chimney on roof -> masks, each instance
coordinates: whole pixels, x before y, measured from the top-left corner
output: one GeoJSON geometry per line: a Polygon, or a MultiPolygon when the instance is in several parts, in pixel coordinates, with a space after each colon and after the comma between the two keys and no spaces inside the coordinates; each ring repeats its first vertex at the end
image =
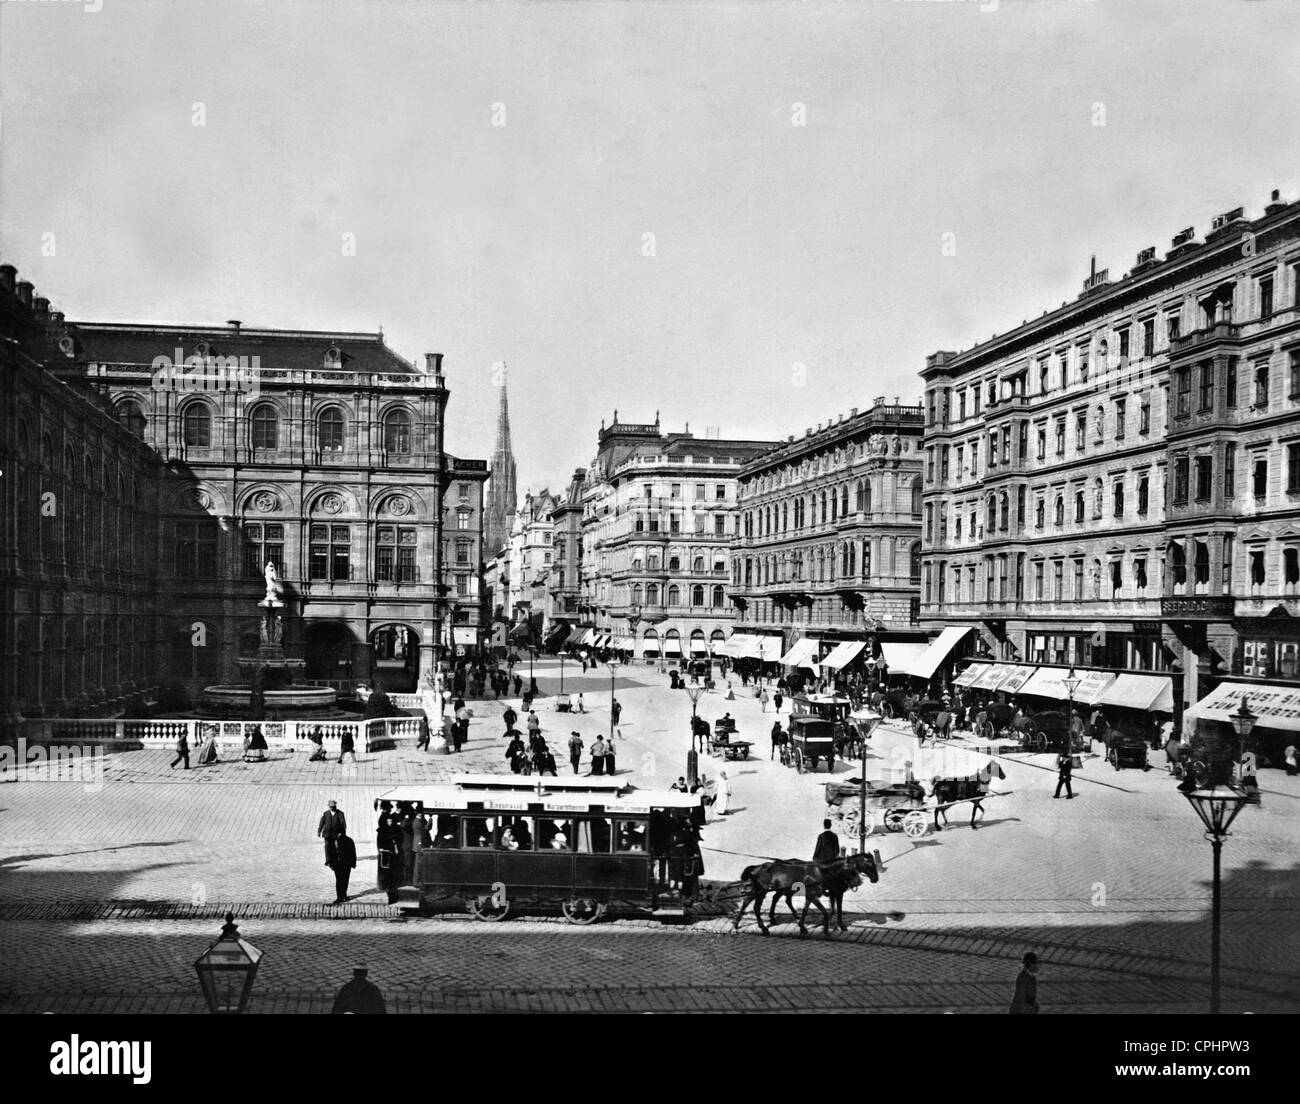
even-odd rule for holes
{"type": "Polygon", "coordinates": [[[15,287],[17,297],[22,304],[26,307],[31,307],[33,292],[34,288],[32,283],[28,281],[18,281],[15,287]]]}
{"type": "Polygon", "coordinates": [[[241,320],[235,319],[229,319],[226,323],[233,333],[238,334],[241,328],[241,320]]]}
{"type": "Polygon", "coordinates": [[[425,355],[425,371],[439,377],[442,373],[442,367],[443,353],[427,352],[425,355]]]}
{"type": "Polygon", "coordinates": [[[1265,215],[1271,215],[1285,208],[1286,204],[1280,198],[1280,192],[1277,188],[1271,191],[1271,202],[1265,207],[1265,215]]]}
{"type": "Polygon", "coordinates": [[[36,317],[43,320],[48,316],[49,304],[48,298],[40,297],[35,297],[32,302],[33,311],[36,317]]]}
{"type": "Polygon", "coordinates": [[[851,408],[850,417],[856,416],[858,413],[858,408],[851,408]]]}
{"type": "Polygon", "coordinates": [[[52,325],[58,327],[63,325],[65,316],[63,312],[56,311],[52,311],[49,316],[49,320],[52,325]]]}
{"type": "Polygon", "coordinates": [[[0,285],[6,293],[13,293],[17,271],[14,265],[5,264],[0,266],[0,285]]]}

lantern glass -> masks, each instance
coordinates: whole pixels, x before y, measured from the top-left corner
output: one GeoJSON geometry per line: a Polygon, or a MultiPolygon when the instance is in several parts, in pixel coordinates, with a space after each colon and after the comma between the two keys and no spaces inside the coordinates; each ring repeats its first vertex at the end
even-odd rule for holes
{"type": "Polygon", "coordinates": [[[1182,791],[1205,827],[1207,836],[1216,839],[1223,839],[1228,833],[1228,829],[1247,802],[1247,795],[1233,786],[1216,785],[1206,789],[1182,791]]]}
{"type": "Polygon", "coordinates": [[[1066,687],[1068,695],[1072,698],[1082,680],[1076,675],[1075,670],[1071,667],[1067,675],[1062,680],[1063,685],[1066,687]]]}
{"type": "Polygon", "coordinates": [[[218,1014],[238,1014],[245,1010],[263,952],[239,937],[233,918],[229,913],[220,939],[211,945],[194,964],[205,999],[211,1012],[218,1014]]]}
{"type": "Polygon", "coordinates": [[[1243,697],[1238,711],[1231,715],[1232,724],[1240,740],[1244,742],[1249,738],[1255,726],[1257,718],[1249,708],[1247,699],[1243,697]]]}

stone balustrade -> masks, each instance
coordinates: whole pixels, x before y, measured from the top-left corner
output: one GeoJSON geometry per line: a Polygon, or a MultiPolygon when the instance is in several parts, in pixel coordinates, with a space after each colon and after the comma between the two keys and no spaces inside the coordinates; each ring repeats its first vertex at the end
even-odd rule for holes
{"type": "Polygon", "coordinates": [[[155,747],[172,748],[183,732],[187,737],[193,752],[211,735],[216,735],[219,749],[241,749],[254,725],[259,725],[269,748],[304,748],[311,744],[309,736],[318,725],[325,745],[337,747],[345,731],[352,733],[357,752],[389,749],[400,743],[414,743],[419,735],[421,717],[398,717],[355,721],[321,720],[251,722],[226,720],[164,719],[133,720],[88,718],[82,719],[60,718],[26,721],[13,726],[13,737],[25,739],[28,744],[100,744],[125,750],[155,747]]]}

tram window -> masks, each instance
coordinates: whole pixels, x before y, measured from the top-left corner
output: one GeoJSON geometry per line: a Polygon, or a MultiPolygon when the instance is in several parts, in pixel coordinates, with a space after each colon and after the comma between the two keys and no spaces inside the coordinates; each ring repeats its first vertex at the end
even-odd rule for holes
{"type": "Polygon", "coordinates": [[[465,817],[465,847],[470,848],[489,848],[493,846],[495,818],[465,817]]]}
{"type": "Polygon", "coordinates": [[[502,818],[498,846],[499,850],[516,850],[529,851],[533,850],[533,836],[530,826],[530,818],[522,817],[502,818]]]}
{"type": "Polygon", "coordinates": [[[438,848],[457,848],[460,837],[460,817],[452,814],[439,814],[436,819],[437,830],[434,836],[433,847],[438,848]]]}
{"type": "Polygon", "coordinates": [[[568,821],[549,818],[537,818],[537,847],[539,851],[554,850],[559,850],[563,851],[571,849],[572,827],[568,821]]]}
{"type": "Polygon", "coordinates": [[[611,821],[605,818],[584,818],[576,823],[576,850],[580,853],[597,853],[606,854],[611,851],[611,821]]]}
{"type": "Polygon", "coordinates": [[[620,852],[645,852],[646,826],[645,822],[631,821],[619,822],[616,849],[620,852]]]}

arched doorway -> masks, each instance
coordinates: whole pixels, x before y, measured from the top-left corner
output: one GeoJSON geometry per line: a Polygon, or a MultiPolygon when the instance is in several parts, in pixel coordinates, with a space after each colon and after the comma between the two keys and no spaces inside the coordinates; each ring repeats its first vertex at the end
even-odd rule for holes
{"type": "Polygon", "coordinates": [[[420,638],[414,629],[399,623],[377,626],[369,633],[369,643],[371,651],[372,677],[381,679],[385,690],[391,692],[414,692],[417,687],[419,664],[420,638]]]}
{"type": "Polygon", "coordinates": [[[303,675],[304,679],[326,681],[345,680],[353,678],[352,663],[352,649],[357,640],[351,628],[340,622],[311,622],[304,628],[304,651],[305,667],[303,675]]]}

